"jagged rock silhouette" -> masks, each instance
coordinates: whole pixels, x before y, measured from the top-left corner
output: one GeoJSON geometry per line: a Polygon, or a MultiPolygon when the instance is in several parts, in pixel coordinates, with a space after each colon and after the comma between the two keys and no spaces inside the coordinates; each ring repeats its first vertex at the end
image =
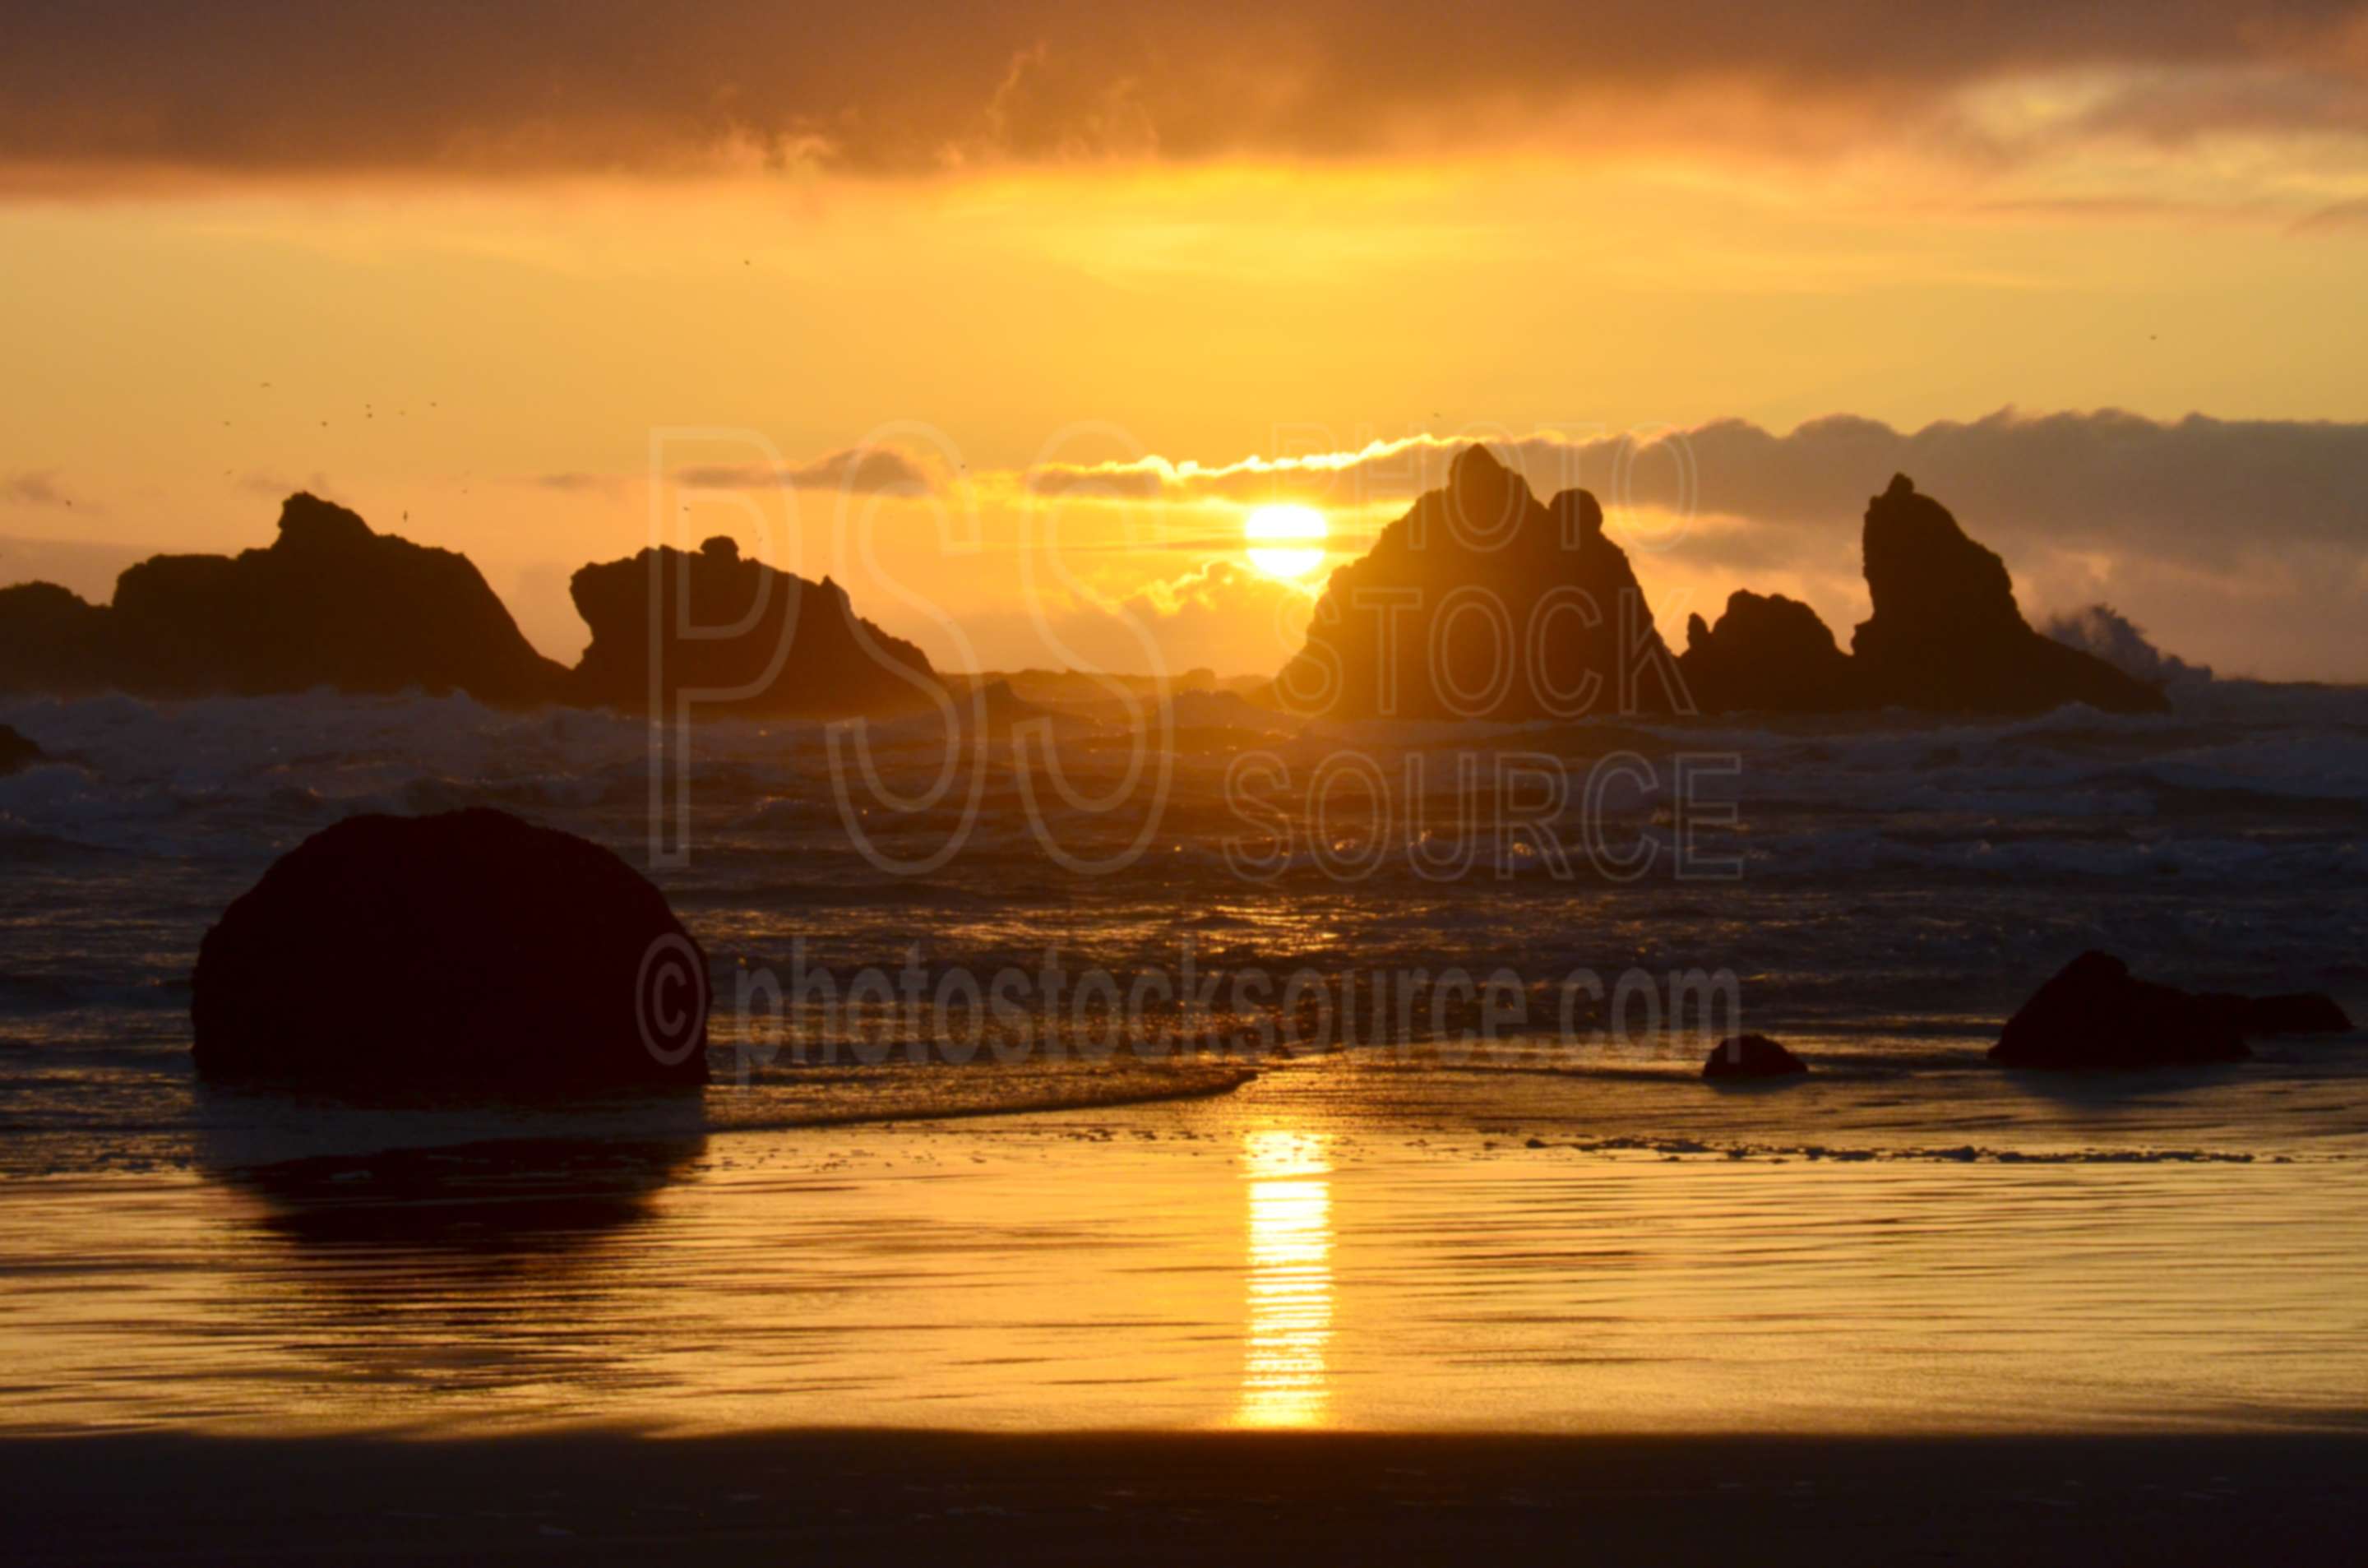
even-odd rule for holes
{"type": "Polygon", "coordinates": [[[1604,533],[1601,506],[1586,490],[1565,490],[1542,506],[1524,480],[1476,444],[1456,455],[1445,487],[1423,494],[1406,514],[1386,527],[1367,555],[1335,571],[1313,614],[1304,646],[1279,675],[1272,699],[1288,712],[1328,719],[1481,719],[1502,722],[1692,710],[1675,661],[1661,640],[1625,552],[1604,533]]]}
{"type": "Polygon", "coordinates": [[[262,695],[327,687],[365,693],[464,691],[488,703],[528,705],[551,699],[563,668],[536,653],[473,564],[463,555],[375,532],[354,512],[303,493],[284,502],[274,544],[237,555],[161,555],[136,564],[121,574],[111,607],[92,607],[52,585],[12,588],[0,603],[0,686],[70,691],[117,688],[145,696],[262,695]]]}
{"type": "Polygon", "coordinates": [[[1874,611],[1852,634],[1856,673],[1873,703],[1948,711],[2017,713],[2042,711],[2074,701],[2116,713],[2158,711],[2169,706],[2160,691],[2095,657],[2040,635],[2022,618],[2002,558],[1968,537],[1944,506],[1917,492],[1912,480],[1900,473],[1867,507],[1862,538],[1863,565],[1874,611]]]}
{"type": "MultiPolygon", "coordinates": [[[[1740,710],[1833,711],[1887,706],[1951,712],[2027,713],[2078,701],[2109,711],[2146,712],[2168,706],[2158,687],[2033,631],[2021,615],[2004,563],[1903,474],[1868,506],[1861,549],[1873,609],[1845,654],[1810,608],[1782,597],[1736,592],[1714,626],[1691,617],[1684,657],[1671,657],[1625,552],[1609,537],[1595,496],[1574,488],[1540,506],[1525,481],[1479,445],[1458,453],[1443,488],[1428,493],[1326,585],[1302,646],[1268,692],[1275,707],[1310,718],[1517,721],[1740,710]]],[[[665,547],[578,571],[572,596],[593,637],[572,672],[537,654],[467,557],[374,532],[356,513],[302,493],[285,502],[275,544],[235,556],[157,556],[122,574],[112,607],[94,607],[53,584],[0,589],[0,690],[179,696],[288,692],[324,685],[354,692],[460,691],[505,706],[559,701],[643,711],[692,699],[696,710],[830,718],[941,707],[949,689],[920,650],[858,615],[845,589],[743,559],[731,540],[712,540],[695,554],[665,547]]],[[[999,687],[979,691],[989,723],[1024,708],[999,687]]]]}
{"type": "Polygon", "coordinates": [[[1861,551],[1874,614],[1856,631],[1848,654],[1810,607],[1784,597],[1736,592],[1715,625],[1690,617],[1686,653],[1670,659],[1624,551],[1604,535],[1602,512],[1591,494],[1571,489],[1541,507],[1523,481],[1480,446],[1458,453],[1444,488],[1425,494],[1360,560],[1336,571],[1317,606],[1303,648],[1278,676],[1273,700],[1287,710],[1322,718],[1511,721],[1702,711],[1834,712],[1890,706],[1932,711],[2029,713],[2076,702],[2115,712],[2159,711],[2168,705],[2157,687],[2035,632],[2021,617],[2003,560],[1967,536],[1948,510],[1898,474],[1865,513],[1861,551]]]}
{"type": "Polygon", "coordinates": [[[1714,627],[1697,615],[1689,619],[1686,650],[1679,661],[1688,686],[1703,711],[1765,710],[1804,712],[1843,711],[1869,705],[1850,656],[1840,650],[1832,633],[1808,605],[1780,595],[1765,596],[1740,589],[1732,595],[1714,627]]]}
{"type": "Polygon", "coordinates": [[[718,537],[694,553],[666,548],[578,570],[570,585],[575,605],[593,632],[589,647],[564,686],[569,701],[643,712],[655,702],[670,711],[688,696],[700,712],[745,712],[825,718],[935,707],[945,688],[923,653],[856,614],[846,590],[826,577],[817,584],[741,556],[734,540],[718,537]]]}

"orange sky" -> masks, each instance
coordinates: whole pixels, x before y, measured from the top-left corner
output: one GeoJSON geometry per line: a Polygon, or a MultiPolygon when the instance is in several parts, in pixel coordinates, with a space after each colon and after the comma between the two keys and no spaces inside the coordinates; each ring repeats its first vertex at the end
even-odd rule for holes
{"type": "MultiPolygon", "coordinates": [[[[1,77],[0,321],[17,372],[0,384],[0,580],[47,574],[97,594],[133,554],[264,543],[279,495],[309,486],[357,506],[378,527],[469,551],[546,651],[571,657],[584,636],[564,598],[570,570],[646,544],[655,526],[734,533],[785,566],[849,578],[865,610],[948,663],[1274,667],[1289,650],[1305,591],[1251,570],[1237,538],[1258,487],[1179,484],[1108,501],[1042,494],[1030,471],[1154,457],[1215,466],[1432,437],[1591,439],[1747,420],[1776,436],[1839,413],[1897,428],[2069,409],[2245,422],[2209,439],[2091,422],[1903,449],[1958,477],[1918,476],[2007,557],[2034,613],[2107,597],[2173,650],[2233,671],[2368,679],[2362,524],[2368,506],[2368,35],[2353,7],[2264,7],[2232,33],[2216,7],[2135,7],[2116,25],[2021,20],[1941,40],[1862,40],[1847,72],[1809,45],[1850,22],[1810,6],[1780,48],[1744,8],[1713,7],[1657,55],[1634,7],[1584,7],[1592,33],[1524,6],[1481,6],[1469,37],[1342,41],[1325,7],[1269,7],[1223,36],[1180,13],[1128,33],[1035,6],[983,40],[975,19],[855,70],[766,72],[780,39],[732,6],[704,7],[628,82],[580,40],[509,40],[542,86],[506,99],[468,63],[405,97],[401,40],[374,66],[322,37],[256,39],[234,5],[213,35],[165,38],[107,68],[65,9],[42,6],[1,77]],[[834,453],[895,450],[928,492],[843,494],[834,453]],[[2206,507],[2175,465],[2206,460],[2233,483],[2206,507]],[[300,74],[247,98],[234,74],[275,61],[300,74]]],[[[1842,631],[1861,613],[1854,528],[1892,447],[1816,448],[1823,483],[1766,472],[1734,440],[1704,442],[1696,517],[1678,528],[1642,494],[1629,536],[1667,631],[1743,585],[1804,594],[1842,631]]],[[[1322,496],[1347,544],[1404,506],[1404,476],[1322,496]]],[[[808,44],[886,49],[860,18],[823,7],[808,44]]]]}

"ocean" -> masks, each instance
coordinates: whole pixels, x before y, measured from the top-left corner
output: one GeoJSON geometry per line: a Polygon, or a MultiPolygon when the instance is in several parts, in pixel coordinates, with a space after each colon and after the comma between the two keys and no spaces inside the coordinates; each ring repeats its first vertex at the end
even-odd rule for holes
{"type": "MultiPolygon", "coordinates": [[[[2244,1064],[2114,1075],[2007,1073],[1982,1054],[2022,997],[2087,948],[2192,989],[2322,990],[2368,1017],[2368,690],[2221,682],[2180,688],[2169,716],[1736,721],[1305,729],[1220,697],[1076,699],[1051,729],[946,753],[927,718],[867,731],[717,721],[671,739],[607,713],[493,711],[461,698],[0,701],[55,760],[0,780],[0,1260],[9,1427],[434,1430],[619,1422],[684,1430],[818,1425],[1577,1430],[2005,1430],[2348,1425],[2368,1401],[2368,1035],[2263,1040],[2244,1064]],[[717,1004],[705,1092],[537,1103],[352,1103],[200,1084],[188,1067],[189,971],[208,924],[279,854],[346,814],[483,805],[584,834],[649,870],[707,952],[717,1004]],[[1709,1044],[1741,1028],[1776,1036],[1812,1062],[1804,1081],[1726,1089],[1698,1077],[1709,1044]]],[[[373,955],[354,953],[350,1006],[373,1006],[373,955]]]]}

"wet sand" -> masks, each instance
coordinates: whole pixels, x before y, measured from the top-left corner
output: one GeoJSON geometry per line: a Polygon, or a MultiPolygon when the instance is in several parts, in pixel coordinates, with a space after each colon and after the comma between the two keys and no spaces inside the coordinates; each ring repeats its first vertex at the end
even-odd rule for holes
{"type": "Polygon", "coordinates": [[[1967,1436],[2358,1430],[2368,1381],[2368,1195],[2353,1176],[2357,1135],[2230,1164],[2206,1158],[2229,1131],[2177,1125],[2198,1095],[2045,1125],[1958,1088],[1943,1107],[1959,1121],[1913,1139],[1851,1125],[1848,1085],[1809,1085],[1774,1101],[1702,1089],[1372,1070],[1338,1061],[1273,1072],[1230,1096],[1067,1113],[769,1132],[646,1127],[639,1142],[610,1135],[0,1183],[0,1254],[12,1261],[0,1319],[10,1391],[0,1430],[31,1437],[142,1427],[268,1437],[416,1429],[450,1438],[606,1425],[689,1435],[844,1426],[1037,1433],[1139,1429],[1967,1436]],[[1625,1093],[1691,1109],[1659,1140],[1607,1143],[1597,1130],[1625,1093]],[[1830,1146],[1778,1147],[1780,1115],[1830,1146]],[[1974,1156],[1962,1143],[2013,1136],[2008,1154],[1974,1156]]]}
{"type": "Polygon", "coordinates": [[[2367,1218],[2352,1133],[2232,1151],[2193,1091],[2014,1119],[1961,1090],[1944,1127],[1889,1134],[1841,1084],[1766,1098],[1546,1078],[1381,1072],[1340,1062],[1271,1072],[1228,1096],[1023,1116],[771,1131],[651,1122],[639,1143],[607,1136],[285,1157],[267,1140],[225,1143],[211,1165],[40,1177],[0,1188],[6,1404],[0,1413],[6,1561],[792,1562],[1398,1562],[2353,1561],[2362,1527],[2367,1218]],[[1662,1137],[1603,1138],[1600,1126],[1632,1094],[1674,1104],[1662,1137]]]}
{"type": "Polygon", "coordinates": [[[673,1439],[603,1432],[436,1442],[355,1437],[298,1440],[122,1435],[17,1443],[0,1449],[10,1487],[9,1555],[22,1563],[305,1560],[768,1562],[805,1561],[1159,1562],[1252,1561],[1402,1562],[1494,1559],[1679,1562],[2353,1562],[2368,1506],[2357,1482],[2368,1438],[2295,1436],[1899,1439],[1446,1437],[1275,1434],[987,1437],[943,1433],[801,1431],[673,1439]]]}

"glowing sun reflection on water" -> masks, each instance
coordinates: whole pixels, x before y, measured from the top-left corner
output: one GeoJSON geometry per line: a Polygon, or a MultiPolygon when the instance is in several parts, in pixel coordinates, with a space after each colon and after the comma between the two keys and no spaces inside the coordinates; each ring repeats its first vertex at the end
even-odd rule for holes
{"type": "Polygon", "coordinates": [[[1322,1424],[1328,1401],[1327,1351],[1332,1326],[1331,1210],[1326,1136],[1264,1129],[1244,1136],[1241,1163],[1248,1188],[1246,1356],[1235,1424],[1258,1427],[1305,1427],[1322,1424]]]}

